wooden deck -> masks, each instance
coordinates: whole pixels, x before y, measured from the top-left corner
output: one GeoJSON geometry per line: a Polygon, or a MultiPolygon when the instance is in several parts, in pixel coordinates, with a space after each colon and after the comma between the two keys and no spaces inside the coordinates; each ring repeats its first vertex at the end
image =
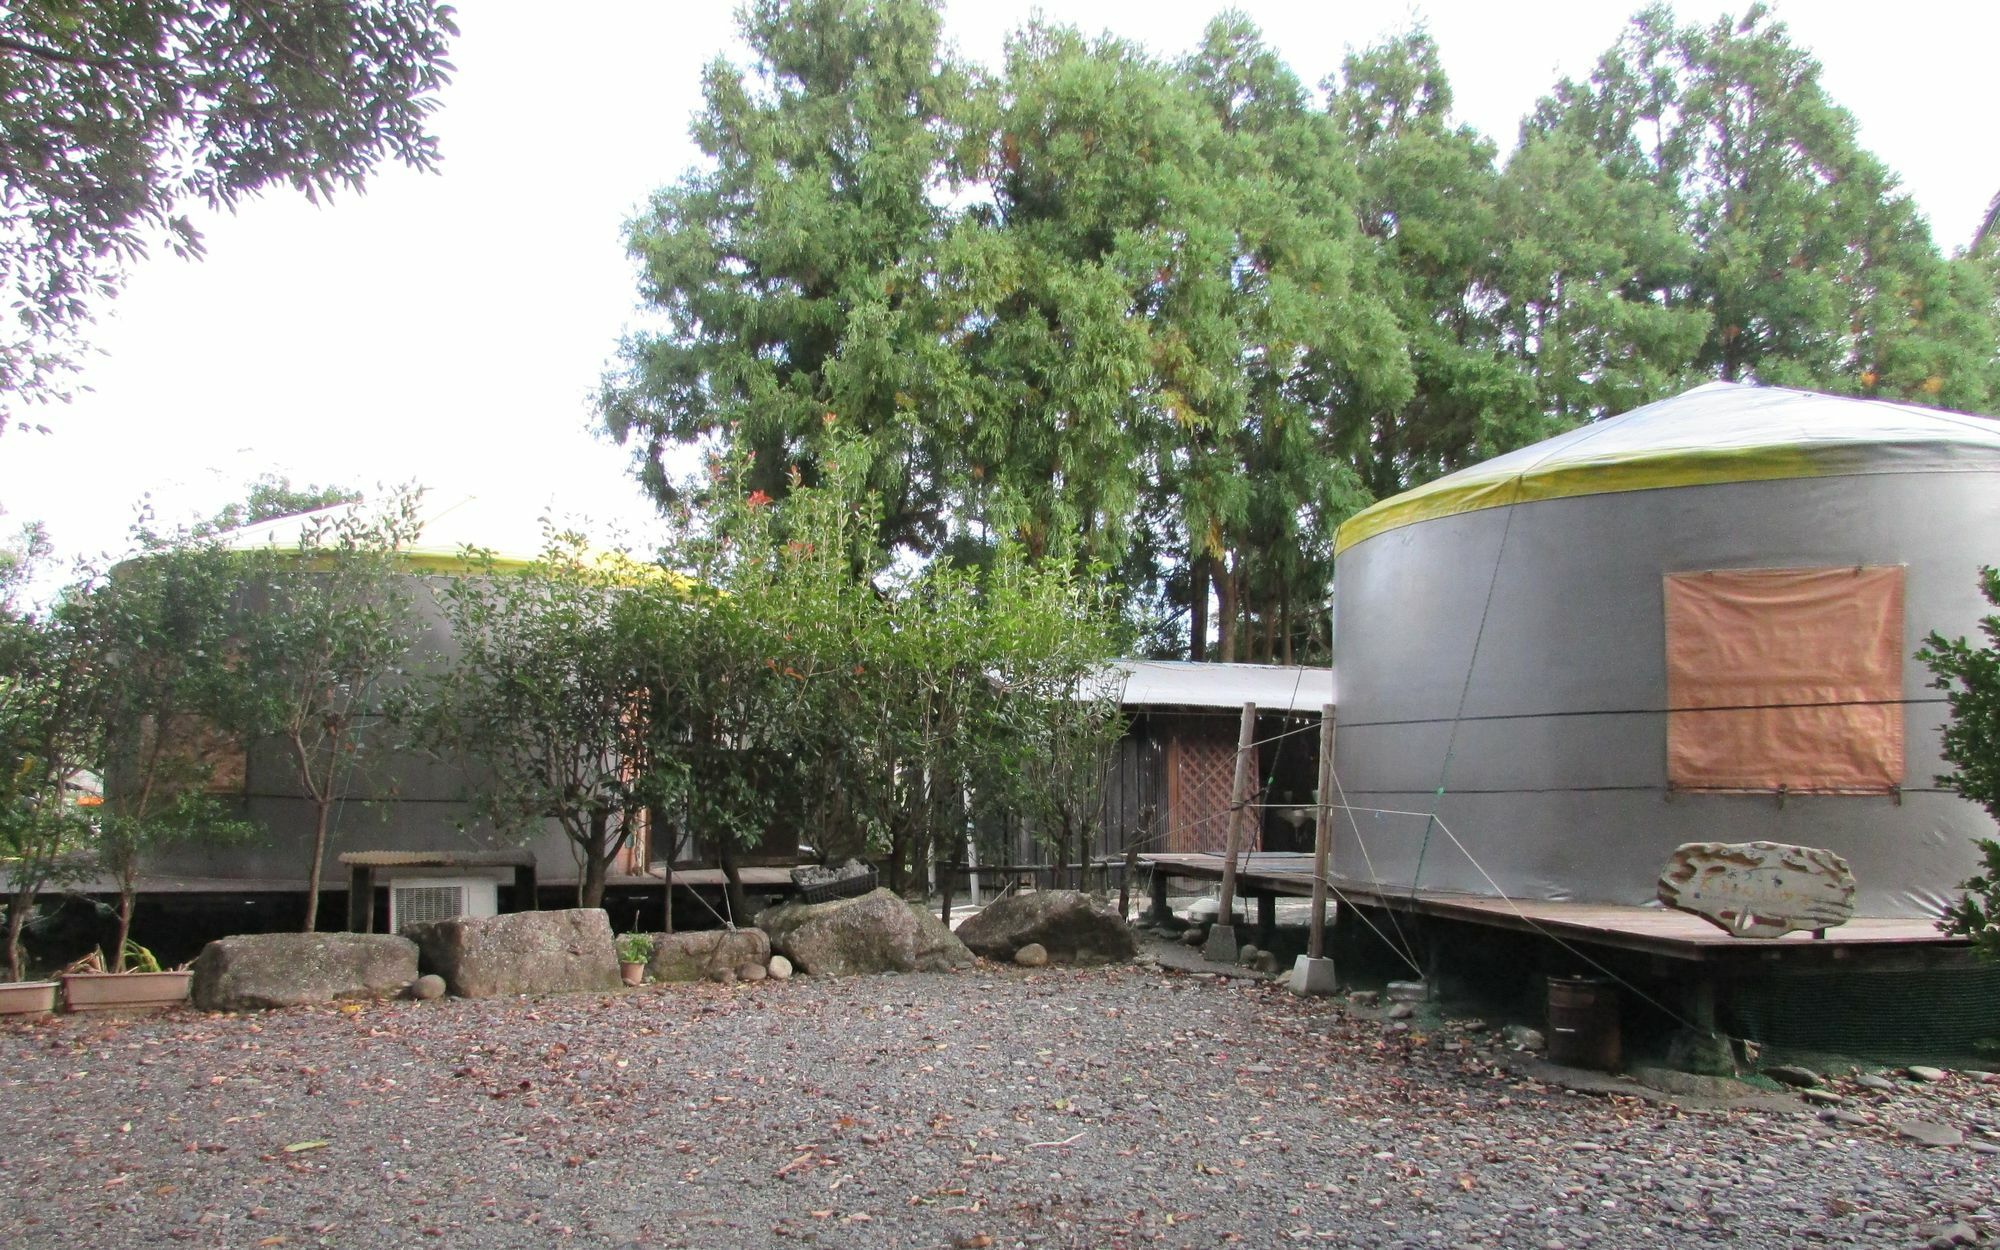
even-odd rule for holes
{"type": "MultiPolygon", "coordinates": [[[[1686,960],[1753,957],[1782,957],[1789,952],[1839,959],[1859,948],[1903,947],[1966,948],[1967,940],[1942,935],[1930,921],[1918,918],[1858,918],[1826,931],[1823,938],[1797,932],[1773,939],[1738,938],[1693,915],[1659,907],[1538,900],[1515,900],[1434,890],[1410,890],[1335,876],[1328,879],[1331,900],[1506,929],[1549,934],[1569,942],[1621,948],[1686,960]]],[[[1244,895],[1310,896],[1312,887],[1312,856],[1304,854],[1261,852],[1238,857],[1237,888],[1244,895]]],[[[1141,854],[1139,860],[1168,875],[1208,880],[1221,879],[1225,857],[1214,854],[1141,854]]]]}

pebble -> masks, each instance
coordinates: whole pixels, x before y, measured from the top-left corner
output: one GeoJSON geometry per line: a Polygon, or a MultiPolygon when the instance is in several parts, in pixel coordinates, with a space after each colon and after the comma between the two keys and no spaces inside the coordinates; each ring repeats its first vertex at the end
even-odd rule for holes
{"type": "Polygon", "coordinates": [[[1761,1074],[1777,1082],[1795,1087],[1808,1088],[1823,1085],[1824,1078],[1818,1073],[1810,1069],[1794,1065],[1773,1065],[1761,1069],[1761,1074]]]}
{"type": "Polygon", "coordinates": [[[1956,1129],[1927,1120],[1897,1121],[1893,1126],[1900,1136],[1917,1141],[1926,1146],[1937,1147],[1959,1146],[1964,1140],[1963,1133],[1956,1129]]]}
{"type": "Polygon", "coordinates": [[[436,974],[426,974],[417,978],[409,987],[409,995],[414,999],[425,1001],[435,1000],[443,996],[446,991],[446,984],[443,978],[436,974]]]}
{"type": "Polygon", "coordinates": [[[794,968],[790,960],[782,955],[773,955],[767,966],[767,972],[770,979],[782,981],[788,979],[794,974],[794,968]]]}
{"type": "Polygon", "coordinates": [[[1926,1083],[1935,1083],[1944,1080],[1947,1074],[1944,1070],[1933,1067],[1918,1065],[1912,1065],[1903,1070],[1914,1080],[1926,1083]]]}
{"type": "Polygon", "coordinates": [[[1801,1098],[1808,1103],[1826,1106],[1834,1106],[1842,1104],[1846,1101],[1844,1097],[1832,1091],[1823,1089],[1809,1088],[1801,1090],[1801,1098]]]}
{"type": "Polygon", "coordinates": [[[1854,1083],[1862,1088],[1876,1092],[1892,1092],[1898,1088],[1895,1083],[1879,1075],[1871,1073],[1862,1073],[1853,1078],[1854,1083]]]}
{"type": "Polygon", "coordinates": [[[1045,947],[1038,943],[1028,943],[1017,949],[1013,957],[1013,962],[1022,967],[1044,967],[1049,963],[1049,957],[1045,947]]]}
{"type": "Polygon", "coordinates": [[[768,975],[768,970],[762,962],[749,961],[735,969],[737,980],[752,983],[764,980],[768,975]]]}

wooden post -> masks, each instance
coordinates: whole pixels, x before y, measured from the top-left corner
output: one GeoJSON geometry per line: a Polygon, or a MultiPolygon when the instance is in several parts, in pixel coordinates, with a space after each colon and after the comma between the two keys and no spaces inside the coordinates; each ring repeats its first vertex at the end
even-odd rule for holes
{"type": "Polygon", "coordinates": [[[1257,705],[1247,702],[1243,706],[1227,830],[1225,859],[1217,917],[1203,946],[1204,956],[1213,962],[1235,963],[1240,948],[1235,936],[1234,915],[1237,868],[1241,829],[1251,785],[1250,753],[1253,748],[1257,705]]]}
{"type": "Polygon", "coordinates": [[[952,907],[952,881],[954,874],[954,865],[943,862],[935,862],[935,869],[939,881],[941,897],[941,910],[940,919],[949,929],[952,907]]]}
{"type": "Polygon", "coordinates": [[[1232,924],[1236,889],[1237,861],[1244,808],[1248,798],[1251,781],[1249,760],[1255,733],[1256,704],[1248,702],[1243,704],[1227,828],[1226,851],[1218,913],[1218,924],[1232,924]]]}
{"type": "Polygon", "coordinates": [[[351,865],[348,904],[348,931],[355,933],[373,933],[373,867],[362,864],[351,865]]]}
{"type": "Polygon", "coordinates": [[[1326,903],[1328,891],[1327,882],[1331,864],[1332,811],[1330,803],[1334,778],[1335,709],[1331,704],[1322,706],[1319,752],[1313,885],[1309,943],[1309,958],[1323,959],[1326,903]]]}

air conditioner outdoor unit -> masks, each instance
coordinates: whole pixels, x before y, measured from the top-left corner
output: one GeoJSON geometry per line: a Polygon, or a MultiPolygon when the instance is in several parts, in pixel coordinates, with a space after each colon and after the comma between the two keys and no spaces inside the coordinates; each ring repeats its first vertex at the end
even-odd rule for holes
{"type": "Polygon", "coordinates": [[[492,916],[497,914],[497,890],[495,881],[476,878],[410,878],[391,881],[389,925],[392,932],[398,932],[407,925],[463,916],[492,916]]]}

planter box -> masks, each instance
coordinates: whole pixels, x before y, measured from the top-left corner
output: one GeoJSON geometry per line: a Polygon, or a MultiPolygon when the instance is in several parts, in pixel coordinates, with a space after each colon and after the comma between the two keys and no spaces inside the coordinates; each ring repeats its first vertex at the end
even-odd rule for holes
{"type": "Polygon", "coordinates": [[[61,982],[68,1012],[154,1010],[181,1004],[187,1000],[191,971],[115,974],[103,973],[74,973],[65,975],[61,982]]]}
{"type": "Polygon", "coordinates": [[[46,1014],[54,1011],[57,983],[52,981],[31,981],[0,984],[0,1016],[28,1016],[46,1014]]]}

